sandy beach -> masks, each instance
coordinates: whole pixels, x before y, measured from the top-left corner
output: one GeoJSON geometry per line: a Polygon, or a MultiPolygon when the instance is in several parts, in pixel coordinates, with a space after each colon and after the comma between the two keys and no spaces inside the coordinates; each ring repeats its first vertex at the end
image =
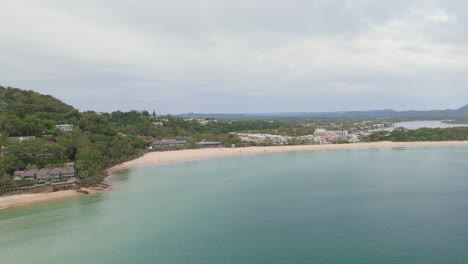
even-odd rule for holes
{"type": "MultiPolygon", "coordinates": [[[[0,210],[12,207],[20,206],[49,201],[61,199],[69,197],[86,195],[82,192],[78,192],[74,190],[66,190],[62,191],[46,193],[28,194],[23,194],[7,196],[0,196],[0,210]]],[[[94,188],[82,188],[80,189],[89,193],[95,193],[101,191],[94,188]]]]}
{"type": "Polygon", "coordinates": [[[73,196],[82,195],[84,194],[79,193],[74,190],[64,190],[66,191],[61,191],[49,193],[28,194],[24,194],[0,197],[0,209],[4,209],[10,207],[25,205],[41,202],[59,199],[73,196]]]}
{"type": "Polygon", "coordinates": [[[163,164],[175,162],[226,157],[245,155],[252,155],[269,153],[286,152],[317,151],[328,150],[351,149],[380,148],[403,147],[420,147],[443,146],[468,146],[468,141],[445,141],[441,142],[377,142],[361,143],[339,144],[315,145],[274,146],[262,147],[219,148],[197,149],[191,149],[174,151],[156,152],[150,152],[141,157],[115,166],[108,169],[109,174],[110,173],[120,170],[136,167],[163,164]]]}
{"type": "MultiPolygon", "coordinates": [[[[171,163],[176,162],[227,157],[243,155],[252,155],[283,152],[318,151],[330,150],[349,149],[381,148],[402,147],[420,147],[443,146],[468,146],[468,141],[446,141],[442,142],[378,142],[364,143],[342,144],[316,145],[277,146],[261,147],[222,148],[196,149],[191,149],[174,151],[156,152],[150,152],[141,157],[112,167],[107,170],[110,174],[115,171],[137,167],[171,163]]],[[[68,190],[50,193],[26,194],[0,197],[0,210],[5,208],[36,203],[41,202],[55,200],[68,197],[83,195],[84,194],[73,190],[68,190]]],[[[96,189],[84,189],[91,193],[96,192],[96,189]]]]}

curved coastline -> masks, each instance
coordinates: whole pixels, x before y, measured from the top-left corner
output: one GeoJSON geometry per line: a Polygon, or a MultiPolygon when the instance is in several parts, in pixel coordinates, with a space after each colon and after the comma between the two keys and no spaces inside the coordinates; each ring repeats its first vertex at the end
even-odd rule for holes
{"type": "MultiPolygon", "coordinates": [[[[431,147],[468,146],[468,141],[439,141],[435,142],[380,142],[358,143],[340,144],[318,145],[305,145],[254,147],[224,148],[193,149],[159,152],[150,152],[141,157],[116,165],[107,169],[107,173],[111,174],[116,171],[138,167],[164,164],[187,161],[228,157],[244,155],[255,155],[271,153],[288,152],[298,152],[313,151],[332,150],[355,149],[385,148],[400,147],[431,147]]],[[[26,194],[0,197],[0,210],[7,208],[24,205],[28,205],[41,202],[56,200],[68,197],[84,195],[85,194],[71,190],[67,190],[50,193],[26,194]]],[[[91,193],[97,191],[92,189],[86,189],[91,193]]]]}
{"type": "Polygon", "coordinates": [[[254,155],[270,153],[289,152],[319,151],[324,150],[359,149],[380,148],[405,147],[435,147],[439,146],[443,147],[456,146],[468,146],[468,141],[436,141],[432,142],[428,141],[420,142],[398,142],[383,141],[379,142],[358,143],[338,144],[314,145],[299,145],[277,146],[269,146],[261,147],[257,146],[233,148],[216,148],[194,149],[158,152],[151,152],[147,153],[141,157],[111,167],[106,171],[110,174],[116,171],[137,167],[156,165],[186,161],[228,157],[244,155],[254,155]]]}

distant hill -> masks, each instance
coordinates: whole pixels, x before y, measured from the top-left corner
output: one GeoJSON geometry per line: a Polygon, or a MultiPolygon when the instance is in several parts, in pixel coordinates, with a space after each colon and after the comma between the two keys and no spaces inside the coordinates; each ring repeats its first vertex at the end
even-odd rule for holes
{"type": "Polygon", "coordinates": [[[50,95],[45,95],[29,90],[24,90],[16,88],[0,86],[0,133],[6,134],[12,136],[40,136],[45,131],[52,129],[58,124],[67,123],[70,117],[78,115],[78,111],[71,106],[66,104],[50,95]]]}
{"type": "Polygon", "coordinates": [[[456,110],[456,111],[461,112],[468,112],[468,104],[464,106],[456,110]]]}
{"type": "Polygon", "coordinates": [[[178,116],[188,118],[203,118],[232,119],[296,119],[319,118],[329,119],[358,118],[400,118],[423,119],[447,119],[468,118],[468,104],[458,109],[452,110],[451,109],[443,110],[415,111],[414,110],[408,111],[396,111],[392,109],[360,111],[350,111],[328,112],[295,112],[273,113],[244,113],[234,114],[212,113],[205,114],[203,113],[191,113],[178,115],[178,116]]]}
{"type": "Polygon", "coordinates": [[[50,95],[45,95],[29,90],[24,90],[16,88],[6,87],[0,87],[0,111],[4,112],[20,114],[22,115],[27,114],[33,114],[38,112],[53,113],[67,113],[75,109],[71,106],[66,104],[50,95]]]}

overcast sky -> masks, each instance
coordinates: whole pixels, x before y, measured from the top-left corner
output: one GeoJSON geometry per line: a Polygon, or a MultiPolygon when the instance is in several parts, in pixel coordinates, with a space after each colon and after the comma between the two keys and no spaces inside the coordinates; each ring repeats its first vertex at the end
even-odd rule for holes
{"type": "Polygon", "coordinates": [[[229,113],[358,110],[392,108],[399,110],[457,108],[468,103],[468,0],[419,1],[397,0],[197,0],[55,0],[0,0],[0,85],[29,89],[52,95],[82,110],[108,111],[138,109],[155,110],[159,113],[229,113]]]}

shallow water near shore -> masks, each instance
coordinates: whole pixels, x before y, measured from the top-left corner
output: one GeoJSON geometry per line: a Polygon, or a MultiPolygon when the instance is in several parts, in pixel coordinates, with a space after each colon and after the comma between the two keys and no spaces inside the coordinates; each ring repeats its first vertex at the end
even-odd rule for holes
{"type": "Polygon", "coordinates": [[[0,210],[0,263],[192,263],[196,264],[247,263],[465,263],[468,258],[468,147],[422,147],[415,148],[364,149],[279,153],[194,161],[131,169],[119,172],[109,180],[113,186],[113,191],[77,197],[36,205],[0,210]]]}

